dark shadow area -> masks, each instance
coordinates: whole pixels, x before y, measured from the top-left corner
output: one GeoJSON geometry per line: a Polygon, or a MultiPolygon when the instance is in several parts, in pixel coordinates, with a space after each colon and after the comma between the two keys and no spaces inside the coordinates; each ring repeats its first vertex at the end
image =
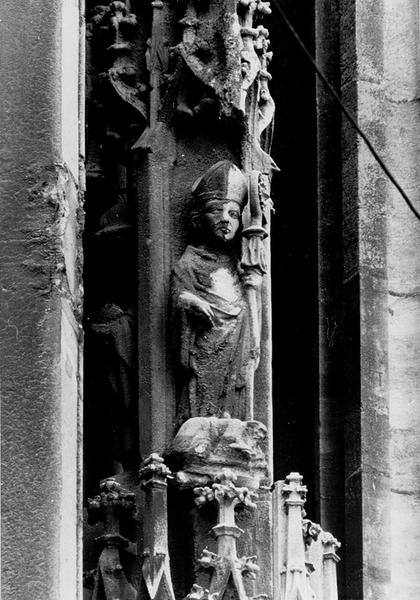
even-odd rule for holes
{"type": "MultiPolygon", "coordinates": [[[[270,70],[273,76],[271,90],[276,103],[276,120],[272,156],[282,171],[274,176],[272,195],[276,210],[272,223],[272,257],[274,429],[274,479],[281,479],[291,471],[299,471],[304,477],[304,483],[309,486],[308,509],[313,505],[315,490],[315,411],[318,381],[317,332],[317,211],[316,166],[316,114],[315,77],[312,67],[299,47],[273,4],[273,13],[270,19],[271,48],[274,54],[270,70]]],[[[281,5],[310,51],[314,53],[314,5],[312,0],[296,3],[291,0],[284,0],[281,5]]]]}

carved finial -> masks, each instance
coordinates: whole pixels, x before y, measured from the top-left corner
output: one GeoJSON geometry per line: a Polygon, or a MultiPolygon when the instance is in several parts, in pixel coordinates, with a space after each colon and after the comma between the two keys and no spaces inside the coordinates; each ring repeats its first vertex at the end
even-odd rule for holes
{"type": "Polygon", "coordinates": [[[100,483],[100,494],[92,498],[88,498],[88,502],[89,522],[93,524],[99,521],[105,522],[107,518],[107,513],[109,509],[124,510],[128,516],[133,516],[135,512],[135,494],[124,489],[114,478],[110,477],[100,483]]]}
{"type": "Polygon", "coordinates": [[[286,505],[290,506],[297,505],[303,506],[306,500],[307,487],[302,484],[303,477],[297,472],[291,472],[286,478],[286,485],[284,486],[282,491],[285,496],[287,496],[285,501],[286,505]]]}
{"type": "Polygon", "coordinates": [[[135,494],[127,491],[113,478],[108,478],[100,483],[100,494],[88,500],[89,522],[94,523],[98,521],[103,521],[105,525],[105,534],[96,539],[104,545],[98,561],[98,567],[92,574],[90,584],[93,588],[93,597],[98,597],[101,592],[107,598],[124,598],[132,600],[136,597],[136,591],[125,575],[121,561],[120,550],[125,549],[131,551],[132,543],[120,533],[120,524],[122,515],[132,517],[135,511],[135,494]]]}
{"type": "Polygon", "coordinates": [[[139,471],[142,487],[144,488],[149,485],[158,486],[167,486],[167,479],[172,477],[170,469],[166,466],[162,457],[156,453],[152,453],[149,457],[144,460],[139,471]]]}
{"type": "Polygon", "coordinates": [[[130,12],[126,2],[114,1],[107,6],[103,5],[95,7],[95,12],[91,22],[110,34],[112,42],[106,49],[116,51],[123,51],[131,48],[130,40],[134,33],[137,22],[136,15],[130,12]]]}
{"type": "Polygon", "coordinates": [[[324,558],[330,558],[337,562],[341,561],[336,552],[341,546],[341,543],[329,532],[322,531],[320,538],[323,545],[324,551],[324,558]]]}
{"type": "MultiPolygon", "coordinates": [[[[108,82],[121,99],[132,106],[141,116],[142,120],[146,120],[147,116],[146,106],[141,97],[147,89],[145,85],[139,82],[138,66],[133,54],[133,48],[132,39],[134,38],[137,26],[137,16],[129,11],[129,2],[113,1],[109,5],[96,7],[91,22],[108,55],[108,69],[100,75],[100,81],[108,82]]],[[[118,137],[122,132],[113,130],[115,126],[111,126],[109,134],[118,137]]]]}

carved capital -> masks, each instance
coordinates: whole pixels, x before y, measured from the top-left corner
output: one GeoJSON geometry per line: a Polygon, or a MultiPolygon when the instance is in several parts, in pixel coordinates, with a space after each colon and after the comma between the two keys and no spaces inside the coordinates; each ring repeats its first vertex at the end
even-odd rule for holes
{"type": "Polygon", "coordinates": [[[170,469],[165,464],[163,458],[156,453],[152,453],[149,457],[144,460],[141,466],[139,473],[141,484],[144,489],[149,486],[154,487],[167,487],[167,479],[172,477],[170,469]]]}
{"type": "Polygon", "coordinates": [[[228,537],[232,539],[239,539],[244,532],[242,529],[235,525],[229,525],[222,523],[213,527],[212,530],[213,535],[217,538],[220,537],[228,537]]]}

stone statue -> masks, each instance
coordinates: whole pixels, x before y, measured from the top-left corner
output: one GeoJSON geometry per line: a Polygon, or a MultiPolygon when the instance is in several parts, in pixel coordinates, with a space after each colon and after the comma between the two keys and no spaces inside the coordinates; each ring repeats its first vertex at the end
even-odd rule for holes
{"type": "Polygon", "coordinates": [[[183,422],[190,417],[205,416],[223,416],[227,413],[233,417],[246,420],[246,373],[250,359],[249,318],[239,264],[240,252],[241,214],[247,200],[247,181],[242,172],[231,162],[225,160],[214,165],[194,183],[192,190],[194,202],[190,214],[191,224],[196,238],[195,243],[188,246],[174,268],[172,284],[172,299],[173,323],[180,367],[181,391],[178,410],[179,421],[183,422]]]}
{"type": "Polygon", "coordinates": [[[134,318],[132,309],[125,310],[113,303],[107,303],[100,311],[91,327],[101,342],[98,346],[98,350],[103,372],[106,373],[107,381],[105,388],[108,398],[103,410],[107,411],[111,429],[109,442],[111,449],[114,473],[117,474],[134,461],[138,423],[136,402],[135,341],[134,318]]]}

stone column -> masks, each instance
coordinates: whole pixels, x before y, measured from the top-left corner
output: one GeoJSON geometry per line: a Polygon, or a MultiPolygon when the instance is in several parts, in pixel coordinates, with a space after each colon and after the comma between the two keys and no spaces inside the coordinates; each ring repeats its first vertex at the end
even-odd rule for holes
{"type": "MultiPolygon", "coordinates": [[[[377,543],[376,531],[389,529],[389,514],[388,495],[389,487],[387,382],[386,216],[385,179],[378,165],[348,122],[343,123],[342,153],[343,175],[343,230],[344,262],[343,285],[345,397],[345,561],[346,576],[345,597],[355,599],[369,597],[388,598],[389,580],[389,558],[387,546],[377,543]]],[[[385,119],[381,86],[383,70],[381,5],[359,2],[345,2],[341,23],[342,99],[382,154],[384,147],[384,125],[385,119]]]]}
{"type": "MultiPolygon", "coordinates": [[[[350,125],[344,123],[342,140],[344,269],[344,332],[345,404],[346,582],[345,597],[354,600],[361,598],[399,599],[419,594],[418,532],[419,512],[419,493],[416,476],[419,450],[419,414],[417,401],[419,378],[416,366],[420,348],[418,317],[419,305],[419,242],[420,224],[350,125]]],[[[418,43],[418,2],[373,2],[362,0],[342,2],[341,37],[342,98],[415,205],[420,206],[418,188],[419,180],[418,43]]]]}
{"type": "MultiPolygon", "coordinates": [[[[420,352],[420,257],[419,253],[420,223],[411,212],[395,188],[389,182],[386,189],[387,213],[387,251],[388,304],[387,321],[388,327],[389,435],[390,479],[389,488],[390,516],[390,543],[388,547],[391,571],[390,598],[397,599],[420,595],[420,561],[418,551],[420,536],[420,487],[418,482],[420,442],[420,407],[418,401],[420,382],[418,359],[420,352]]],[[[420,161],[420,59],[419,4],[417,0],[407,2],[386,0],[384,4],[384,93],[387,115],[385,131],[385,154],[388,166],[395,175],[415,206],[420,212],[420,161]]]]}
{"type": "Polygon", "coordinates": [[[80,278],[80,241],[81,219],[79,180],[79,23],[78,1],[21,3],[5,0],[1,5],[2,61],[0,94],[2,109],[2,150],[0,158],[1,286],[1,355],[2,547],[2,596],[3,600],[40,598],[67,600],[79,598],[80,553],[78,523],[80,476],[80,383],[81,379],[80,278]]]}
{"type": "MultiPolygon", "coordinates": [[[[342,381],[342,289],[343,269],[341,183],[341,109],[318,78],[317,83],[317,127],[318,221],[319,343],[319,397],[317,414],[319,425],[317,443],[318,467],[317,472],[319,517],[324,526],[341,537],[343,504],[342,497],[343,475],[343,435],[341,417],[343,404],[342,381]]],[[[336,88],[340,89],[340,61],[339,52],[340,30],[339,1],[325,2],[317,0],[316,5],[316,60],[329,82],[336,88]]]]}

